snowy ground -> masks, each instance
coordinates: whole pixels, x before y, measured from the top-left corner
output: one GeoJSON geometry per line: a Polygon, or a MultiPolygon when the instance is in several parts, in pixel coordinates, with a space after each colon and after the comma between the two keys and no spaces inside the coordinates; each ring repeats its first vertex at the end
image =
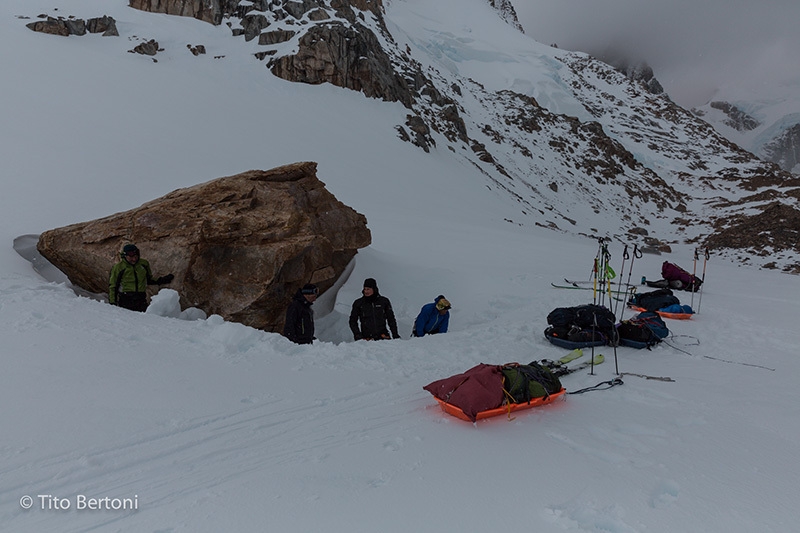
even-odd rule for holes
{"type": "MultiPolygon", "coordinates": [[[[97,36],[63,39],[34,34],[16,16],[50,12],[51,3],[7,0],[0,4],[0,72],[2,130],[0,148],[0,358],[0,527],[3,531],[200,532],[232,531],[367,532],[535,530],[601,532],[795,532],[800,422],[796,376],[800,375],[797,277],[742,268],[711,256],[702,295],[678,294],[700,312],[690,321],[670,321],[673,337],[651,351],[619,348],[615,354],[624,385],[575,396],[545,407],[471,424],[443,414],[423,386],[478,364],[557,358],[566,352],[546,342],[542,334],[550,309],[591,301],[591,292],[551,289],[552,280],[588,277],[597,243],[504,222],[509,206],[486,190],[475,170],[455,167],[445,154],[426,154],[396,140],[391,124],[400,123],[405,110],[332,87],[292,86],[236,62],[190,62],[167,55],[158,63],[124,52],[132,43],[110,44],[97,36]],[[13,249],[14,238],[128,209],[180,187],[253,168],[268,168],[299,160],[318,160],[320,177],[338,198],[368,216],[374,244],[359,254],[341,290],[318,301],[319,343],[297,347],[281,337],[210,317],[193,321],[129,312],[74,293],[66,283],[49,282],[13,249]],[[403,340],[352,343],[345,318],[366,277],[374,277],[396,308],[403,340]],[[410,340],[411,324],[420,307],[442,292],[453,304],[450,334],[410,340]],[[121,504],[134,509],[88,509],[121,504]]],[[[65,3],[60,12],[86,17],[107,13],[127,24],[172,24],[186,32],[185,42],[212,42],[217,29],[192,21],[127,12],[124,3],[88,1],[65,3]]],[[[670,256],[643,256],[622,276],[657,278],[665,258],[692,269],[692,249],[678,247],[670,256]]],[[[616,378],[614,350],[603,348],[607,361],[595,369],[563,378],[570,392],[616,378]]],[[[623,244],[613,243],[611,265],[620,270],[623,244]]]]}

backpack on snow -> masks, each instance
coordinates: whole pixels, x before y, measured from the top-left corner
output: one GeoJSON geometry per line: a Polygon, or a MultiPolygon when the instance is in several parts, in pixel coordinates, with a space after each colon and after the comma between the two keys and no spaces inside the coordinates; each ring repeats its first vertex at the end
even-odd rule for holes
{"type": "Polygon", "coordinates": [[[613,328],[616,322],[615,315],[607,308],[603,306],[592,304],[588,304],[579,306],[567,308],[557,308],[550,312],[547,317],[548,324],[555,327],[569,328],[576,326],[581,329],[590,329],[594,326],[596,330],[607,332],[613,328]]]}
{"type": "Polygon", "coordinates": [[[599,342],[608,343],[610,339],[615,338],[615,329],[616,319],[614,314],[606,307],[594,304],[586,304],[580,306],[564,308],[556,308],[548,314],[547,321],[549,325],[544,334],[548,338],[553,337],[567,341],[579,343],[590,342],[599,342]]]}
{"type": "Polygon", "coordinates": [[[664,261],[661,268],[662,278],[668,282],[670,287],[679,290],[694,291],[698,291],[702,283],[701,279],[685,270],[676,264],[664,261]]]}
{"type": "Polygon", "coordinates": [[[632,295],[629,301],[630,305],[641,308],[647,311],[656,311],[675,304],[680,304],[679,298],[675,297],[670,289],[659,289],[645,293],[639,293],[632,295]]]}
{"type": "Polygon", "coordinates": [[[503,388],[508,397],[509,403],[527,403],[536,398],[546,397],[561,390],[562,386],[559,379],[547,368],[536,362],[532,362],[525,366],[517,363],[510,363],[502,366],[503,382],[503,388]]]}
{"type": "Polygon", "coordinates": [[[633,341],[637,343],[643,343],[648,347],[656,344],[660,342],[669,335],[669,330],[662,318],[656,312],[643,312],[629,319],[621,321],[617,328],[620,339],[624,339],[633,341]]]}

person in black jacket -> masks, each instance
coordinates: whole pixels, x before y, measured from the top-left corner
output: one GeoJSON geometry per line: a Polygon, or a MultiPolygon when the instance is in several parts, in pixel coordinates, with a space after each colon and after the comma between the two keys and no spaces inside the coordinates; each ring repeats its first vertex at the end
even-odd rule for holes
{"type": "Polygon", "coordinates": [[[308,283],[297,291],[287,309],[283,335],[293,342],[300,344],[312,344],[314,339],[314,313],[311,307],[316,299],[318,294],[318,288],[313,284],[308,283]]]}
{"type": "Polygon", "coordinates": [[[380,295],[375,279],[369,278],[364,281],[363,296],[354,301],[349,320],[350,329],[353,333],[355,340],[376,340],[393,338],[400,339],[396,319],[389,299],[380,295]],[[391,338],[388,334],[391,329],[391,338]]]}

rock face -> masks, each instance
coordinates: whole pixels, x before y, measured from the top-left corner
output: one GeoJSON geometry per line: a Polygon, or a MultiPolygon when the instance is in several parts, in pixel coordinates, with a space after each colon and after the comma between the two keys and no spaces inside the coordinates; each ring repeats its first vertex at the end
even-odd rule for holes
{"type": "Polygon", "coordinates": [[[785,170],[798,174],[800,174],[800,124],[796,124],[788,128],[766,143],[761,149],[759,154],[765,159],[775,163],[785,170]]]}
{"type": "Polygon", "coordinates": [[[338,23],[312,26],[300,39],[298,54],[280,57],[271,62],[269,66],[273,74],[284,79],[312,84],[328,83],[362,92],[369,97],[379,98],[389,101],[400,101],[407,107],[411,107],[413,98],[405,80],[396,73],[389,57],[383,50],[375,34],[365,29],[359,32],[359,25],[351,27],[338,23]]]}
{"type": "Polygon", "coordinates": [[[106,16],[93,18],[86,21],[82,19],[68,18],[69,19],[48,17],[43,20],[38,21],[27,24],[28,28],[34,31],[44,33],[63,36],[76,35],[82,36],[87,33],[102,33],[103,36],[119,36],[116,26],[116,21],[111,17],[106,16]]]}
{"type": "Polygon", "coordinates": [[[210,314],[268,331],[281,331],[286,307],[297,288],[308,282],[316,283],[322,292],[334,284],[358,249],[370,245],[371,237],[365,217],[337,200],[316,176],[316,162],[302,162],[265,171],[255,170],[179,190],[129,211],[104,218],[48,231],[41,235],[37,247],[40,253],[69,277],[72,283],[93,293],[107,293],[109,272],[123,243],[136,243],[145,259],[150,261],[154,276],[173,273],[176,279],[168,286],[180,293],[182,307],[197,307],[210,314]]]}
{"type": "Polygon", "coordinates": [[[489,4],[496,9],[502,18],[511,26],[524,33],[523,29],[519,21],[514,7],[512,4],[511,0],[489,0],[489,4]]]}
{"type": "Polygon", "coordinates": [[[151,12],[190,17],[217,25],[221,23],[224,14],[229,13],[238,6],[239,0],[129,0],[129,6],[136,9],[151,12]]]}
{"type": "Polygon", "coordinates": [[[729,118],[724,122],[732,128],[740,132],[752,130],[760,126],[758,120],[728,102],[714,101],[709,104],[712,108],[718,109],[725,113],[729,118]]]}

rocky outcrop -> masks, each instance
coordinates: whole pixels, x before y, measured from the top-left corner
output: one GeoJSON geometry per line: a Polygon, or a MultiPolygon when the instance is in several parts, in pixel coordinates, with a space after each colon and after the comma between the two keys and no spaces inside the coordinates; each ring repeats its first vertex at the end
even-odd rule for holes
{"type": "MultiPolygon", "coordinates": [[[[280,21],[284,21],[291,26],[306,19],[314,24],[305,29],[298,43],[298,51],[294,54],[270,59],[268,67],[274,75],[289,81],[313,84],[330,83],[337,86],[363,92],[366,96],[391,101],[398,101],[410,108],[414,99],[404,76],[398,73],[373,31],[361,24],[364,19],[364,12],[371,13],[383,27],[383,0],[297,0],[242,2],[238,0],[130,0],[130,7],[145,11],[191,17],[217,25],[226,17],[237,17],[241,28],[232,28],[233,35],[241,35],[248,41],[258,38],[258,45],[265,46],[280,44],[295,38],[299,31],[284,27],[262,31],[280,21]],[[333,21],[331,14],[343,20],[333,21]]],[[[265,58],[275,53],[269,50],[255,54],[260,58],[265,58]]],[[[515,21],[516,16],[507,0],[502,0],[506,10],[510,9],[515,21]]]]}
{"type": "Polygon", "coordinates": [[[501,17],[511,26],[524,33],[523,29],[518,19],[515,9],[510,0],[488,0],[489,4],[498,11],[501,17]]]}
{"type": "Polygon", "coordinates": [[[664,93],[663,87],[657,79],[652,68],[647,63],[643,62],[636,64],[630,64],[623,60],[618,62],[613,65],[616,69],[624,74],[627,78],[640,84],[651,94],[660,94],[664,93]]]}
{"type": "MultiPolygon", "coordinates": [[[[734,249],[745,253],[738,258],[743,262],[759,264],[755,257],[772,258],[793,250],[797,254],[797,244],[800,240],[800,210],[778,202],[773,202],[764,208],[758,215],[740,215],[719,223],[717,231],[704,242],[705,246],[712,249],[734,249]]],[[[800,262],[795,261],[783,267],[784,271],[800,275],[800,262]]],[[[763,267],[778,268],[772,263],[766,263],[763,267]]]]}
{"type": "Polygon", "coordinates": [[[405,79],[397,74],[389,57],[372,31],[358,24],[347,26],[339,22],[330,22],[313,26],[299,39],[299,49],[296,54],[273,59],[268,66],[273,74],[286,80],[312,84],[330,83],[334,85],[359,91],[370,97],[378,98],[388,101],[398,101],[411,108],[413,98],[405,79]]]}
{"type": "Polygon", "coordinates": [[[241,0],[129,0],[129,6],[143,11],[190,17],[217,25],[221,23],[224,15],[234,13],[241,0]]]}
{"type": "MultiPolygon", "coordinates": [[[[289,16],[300,19],[307,13],[314,13],[308,16],[313,20],[328,19],[328,15],[321,12],[326,3],[322,0],[285,0],[281,1],[257,0],[244,2],[240,0],[129,0],[129,6],[144,11],[190,17],[217,25],[221,24],[224,17],[231,16],[242,18],[252,11],[267,12],[276,12],[282,18],[289,16]]],[[[336,10],[337,15],[352,22],[355,18],[354,9],[371,12],[377,16],[381,14],[383,7],[382,0],[330,0],[330,7],[336,10]]]]}
{"type": "Polygon", "coordinates": [[[107,16],[92,18],[85,21],[71,17],[67,18],[56,18],[47,16],[42,20],[33,22],[26,25],[29,29],[38,32],[63,36],[76,35],[81,36],[87,33],[100,33],[104,36],[118,36],[115,19],[107,16]]]}
{"type": "Polygon", "coordinates": [[[141,55],[154,56],[160,51],[164,51],[159,47],[159,43],[153,39],[139,44],[131,50],[129,52],[141,54],[141,55]]]}
{"type": "Polygon", "coordinates": [[[712,108],[720,110],[729,118],[725,120],[725,124],[738,131],[750,131],[760,126],[759,121],[734,105],[727,102],[713,101],[708,105],[712,108]]]}
{"type": "Polygon", "coordinates": [[[48,231],[41,235],[37,247],[40,253],[69,277],[72,283],[93,293],[107,293],[109,269],[117,261],[119,248],[126,242],[135,242],[150,263],[156,276],[173,273],[176,277],[169,287],[180,292],[182,307],[197,307],[209,314],[218,314],[227,319],[269,331],[281,331],[286,307],[292,294],[306,282],[316,283],[322,291],[331,287],[360,248],[368,246],[371,240],[365,217],[337,200],[316,176],[316,162],[303,162],[264,171],[255,170],[179,190],[129,211],[104,218],[48,231]]]}

